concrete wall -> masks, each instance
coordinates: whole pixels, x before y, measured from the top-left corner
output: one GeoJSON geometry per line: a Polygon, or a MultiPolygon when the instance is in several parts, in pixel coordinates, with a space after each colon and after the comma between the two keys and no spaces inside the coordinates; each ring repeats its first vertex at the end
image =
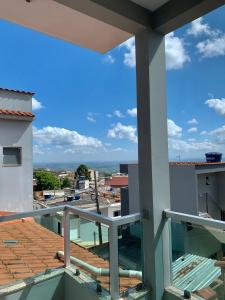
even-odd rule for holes
{"type": "MultiPolygon", "coordinates": [[[[67,272],[61,272],[61,274],[54,276],[55,275],[50,275],[51,278],[47,279],[40,280],[40,282],[33,284],[29,284],[24,288],[20,289],[16,289],[10,293],[6,293],[5,295],[0,295],[0,300],[38,300],[42,299],[47,300],[72,300],[76,299],[78,300],[82,299],[89,300],[96,300],[100,298],[95,291],[88,288],[86,283],[77,277],[70,274],[66,271],[67,272]]],[[[103,295],[102,299],[105,298],[103,295]]]]}
{"type": "MultiPolygon", "coordinates": [[[[198,212],[206,212],[206,194],[207,192],[209,213],[214,219],[221,219],[221,209],[225,210],[225,172],[221,169],[214,169],[210,171],[206,170],[202,170],[200,175],[194,166],[176,165],[170,165],[170,182],[171,204],[171,209],[175,211],[191,214],[198,215],[198,212]],[[206,185],[206,177],[208,177],[209,185],[206,185]]],[[[128,171],[129,177],[129,192],[122,188],[121,195],[121,210],[123,215],[139,212],[139,197],[138,174],[138,164],[129,164],[127,167],[125,164],[120,166],[121,170],[125,170],[128,171]]]]}
{"type": "Polygon", "coordinates": [[[208,212],[212,217],[216,219],[220,219],[221,217],[221,211],[219,199],[219,177],[220,173],[207,173],[203,174],[199,174],[197,175],[198,185],[198,199],[199,211],[202,212],[206,212],[208,206],[208,212]]]}
{"type": "Polygon", "coordinates": [[[219,172],[221,173],[217,173],[218,187],[218,196],[221,209],[225,211],[225,172],[219,172]]]}
{"type": "MultiPolygon", "coordinates": [[[[78,278],[74,277],[76,276],[71,276],[67,274],[65,274],[64,279],[64,297],[60,299],[69,300],[81,299],[86,300],[96,300],[101,298],[97,295],[98,294],[90,290],[84,282],[78,278]]],[[[103,296],[102,299],[104,299],[103,296]]]]}
{"type": "Polygon", "coordinates": [[[114,213],[117,212],[121,213],[121,204],[119,203],[114,203],[106,207],[100,207],[101,214],[104,216],[110,217],[114,217],[114,213]]]}
{"type": "Polygon", "coordinates": [[[121,216],[129,215],[129,187],[123,187],[125,188],[121,188],[121,216]]]}
{"type": "Polygon", "coordinates": [[[15,110],[27,112],[31,112],[32,110],[32,95],[28,95],[19,93],[5,91],[1,91],[0,89],[0,108],[2,109],[15,110]]]}
{"type": "Polygon", "coordinates": [[[138,178],[139,174],[138,169],[138,164],[129,164],[128,167],[128,171],[129,177],[128,175],[129,194],[129,213],[131,214],[136,213],[140,211],[139,189],[139,185],[138,178]]]}
{"type": "Polygon", "coordinates": [[[27,121],[7,120],[0,120],[0,192],[0,210],[7,211],[16,211],[16,212],[32,210],[33,208],[33,164],[32,141],[32,122],[27,121]],[[15,146],[22,147],[22,164],[18,166],[3,167],[3,146],[15,146]]]}
{"type": "Polygon", "coordinates": [[[64,276],[65,275],[61,274],[59,275],[54,277],[40,282],[36,284],[32,284],[22,289],[20,289],[2,296],[0,294],[0,300],[19,300],[17,299],[26,300],[38,300],[42,299],[49,300],[58,300],[65,299],[64,296],[64,276]]]}
{"type": "Polygon", "coordinates": [[[197,187],[197,179],[195,173],[195,166],[176,166],[172,165],[170,168],[170,182],[171,204],[171,209],[175,211],[189,214],[198,215],[198,210],[197,187]]]}

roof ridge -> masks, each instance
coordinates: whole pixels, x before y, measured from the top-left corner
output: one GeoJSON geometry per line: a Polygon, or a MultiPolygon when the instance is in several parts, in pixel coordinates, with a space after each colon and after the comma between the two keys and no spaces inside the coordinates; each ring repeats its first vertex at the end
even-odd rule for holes
{"type": "Polygon", "coordinates": [[[21,90],[13,89],[4,88],[0,87],[0,91],[14,92],[17,93],[30,95],[34,95],[36,93],[33,92],[21,90]]]}

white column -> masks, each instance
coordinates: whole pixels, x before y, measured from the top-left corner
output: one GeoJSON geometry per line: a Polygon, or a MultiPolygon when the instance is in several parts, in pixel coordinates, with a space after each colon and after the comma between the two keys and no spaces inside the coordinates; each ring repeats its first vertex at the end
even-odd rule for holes
{"type": "Polygon", "coordinates": [[[170,260],[169,235],[168,224],[165,225],[162,216],[163,210],[170,207],[169,169],[168,162],[167,118],[166,99],[165,45],[164,36],[153,31],[146,30],[136,35],[136,61],[137,83],[137,103],[138,125],[138,132],[139,172],[139,181],[140,207],[143,223],[143,250],[144,254],[143,263],[143,278],[145,285],[152,289],[152,294],[151,299],[162,299],[164,289],[170,282],[170,260]]]}

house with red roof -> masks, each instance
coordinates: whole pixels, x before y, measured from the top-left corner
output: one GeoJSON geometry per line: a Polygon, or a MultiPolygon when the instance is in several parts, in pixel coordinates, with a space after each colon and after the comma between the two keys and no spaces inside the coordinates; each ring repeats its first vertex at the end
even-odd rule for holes
{"type": "Polygon", "coordinates": [[[33,176],[32,145],[32,122],[34,118],[32,111],[32,99],[33,93],[29,92],[0,88],[0,192],[0,210],[5,211],[10,211],[19,212],[33,209],[33,184],[32,180],[33,176]]]}

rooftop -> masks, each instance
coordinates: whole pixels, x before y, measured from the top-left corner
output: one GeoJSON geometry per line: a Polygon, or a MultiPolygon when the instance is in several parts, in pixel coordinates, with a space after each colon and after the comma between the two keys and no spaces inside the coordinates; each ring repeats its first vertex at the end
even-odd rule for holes
{"type": "Polygon", "coordinates": [[[105,185],[110,186],[116,187],[120,188],[118,187],[123,187],[128,186],[128,176],[115,176],[109,179],[106,179],[105,184],[105,185]]]}
{"type": "Polygon", "coordinates": [[[172,166],[208,166],[206,167],[215,166],[225,166],[225,162],[207,163],[209,162],[170,162],[169,164],[172,166]]]}
{"type": "Polygon", "coordinates": [[[31,96],[35,94],[32,92],[20,90],[11,89],[5,88],[0,88],[0,91],[12,92],[17,93],[29,95],[31,95],[31,96]]]}
{"type": "MultiPolygon", "coordinates": [[[[0,249],[1,253],[0,262],[0,285],[4,285],[9,284],[18,280],[25,279],[46,271],[48,269],[62,268],[65,264],[55,255],[58,251],[63,250],[63,237],[56,234],[36,223],[33,218],[26,218],[17,220],[0,223],[0,249]]],[[[103,259],[97,255],[82,247],[76,244],[71,242],[70,247],[71,251],[71,255],[93,266],[100,268],[109,268],[109,262],[103,259]]],[[[121,278],[120,283],[120,287],[121,291],[126,290],[131,287],[136,286],[140,281],[134,278],[121,278]]],[[[100,276],[96,278],[104,288],[109,289],[109,276],[100,276]]],[[[85,271],[87,275],[92,276],[88,271],[85,271]]],[[[2,216],[5,213],[0,213],[2,216]]]]}

